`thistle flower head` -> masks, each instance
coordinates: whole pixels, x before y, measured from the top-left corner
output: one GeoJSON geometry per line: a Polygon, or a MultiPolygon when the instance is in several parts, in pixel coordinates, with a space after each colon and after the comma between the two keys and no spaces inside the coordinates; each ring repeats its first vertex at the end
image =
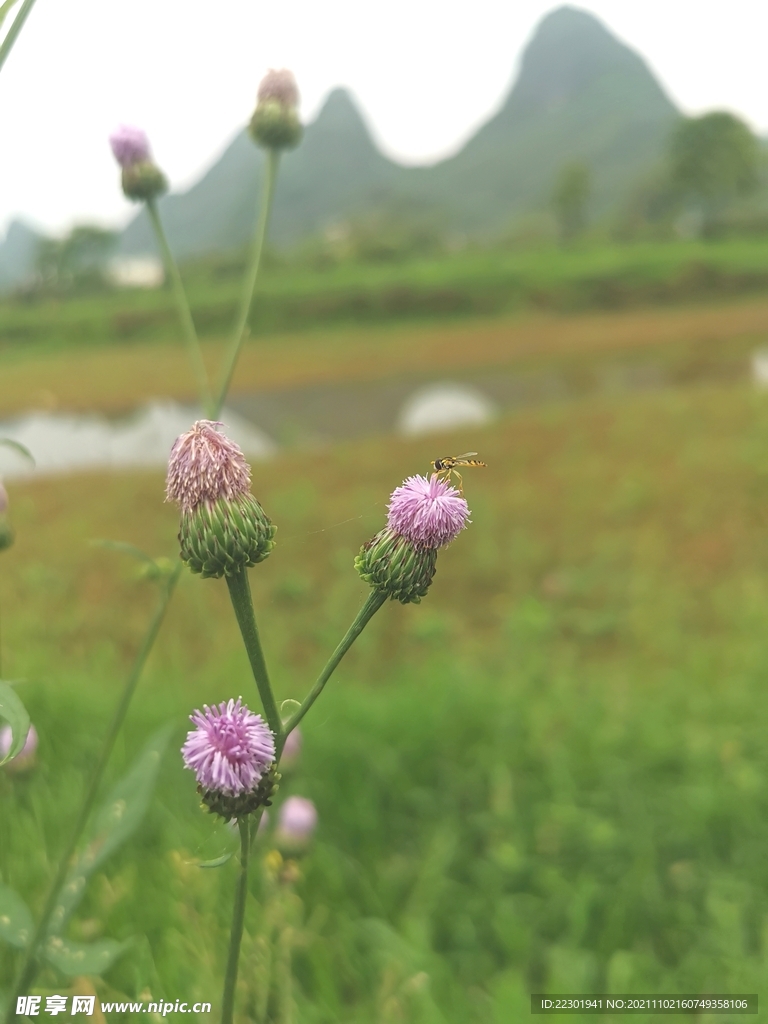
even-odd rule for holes
{"type": "Polygon", "coordinates": [[[256,99],[260,103],[266,101],[273,100],[285,107],[293,108],[298,106],[299,100],[299,93],[295,78],[292,72],[287,69],[269,69],[259,85],[256,99]]]}
{"type": "MultiPolygon", "coordinates": [[[[23,748],[14,759],[3,766],[7,771],[25,771],[34,766],[38,744],[38,735],[34,726],[30,725],[23,748]]],[[[4,759],[10,751],[13,737],[10,725],[5,725],[0,730],[0,761],[4,759]]]]}
{"type": "Polygon", "coordinates": [[[250,469],[240,448],[218,429],[224,424],[215,421],[201,420],[194,423],[189,431],[177,438],[171,450],[168,467],[166,493],[166,500],[176,502],[183,512],[191,512],[204,503],[211,505],[221,498],[231,501],[248,493],[250,488],[250,469]]]}
{"type": "Polygon", "coordinates": [[[469,511],[466,501],[457,490],[434,474],[429,478],[418,475],[410,477],[392,493],[388,509],[388,526],[391,531],[404,537],[414,545],[437,549],[451,542],[468,523],[469,511]]]}
{"type": "Polygon", "coordinates": [[[249,128],[252,138],[259,145],[274,152],[295,147],[301,139],[302,128],[297,111],[299,95],[293,74],[287,69],[275,70],[271,69],[260,83],[257,95],[257,105],[251,120],[249,128]]]}
{"type": "Polygon", "coordinates": [[[307,844],[317,827],[318,817],[316,807],[311,800],[298,796],[291,796],[282,805],[279,812],[276,839],[280,845],[296,848],[302,847],[307,844]]]}
{"type": "Polygon", "coordinates": [[[133,126],[121,125],[109,136],[109,142],[115,158],[122,168],[126,168],[136,164],[150,161],[150,150],[149,143],[146,133],[142,130],[133,126]]]}
{"type": "Polygon", "coordinates": [[[185,767],[193,770],[202,790],[229,797],[236,797],[253,792],[269,770],[275,758],[275,748],[273,735],[260,715],[251,713],[239,698],[236,702],[231,699],[214,707],[204,706],[202,711],[196,710],[189,718],[197,727],[188,733],[182,752],[185,767]]]}

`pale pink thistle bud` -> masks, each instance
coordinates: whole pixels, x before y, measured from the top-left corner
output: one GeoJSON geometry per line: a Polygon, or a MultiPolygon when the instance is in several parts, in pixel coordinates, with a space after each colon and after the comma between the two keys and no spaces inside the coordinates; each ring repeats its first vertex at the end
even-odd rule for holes
{"type": "Polygon", "coordinates": [[[257,95],[257,102],[273,100],[281,104],[285,107],[297,107],[299,102],[299,93],[295,78],[292,72],[287,69],[269,69],[259,85],[257,95]]]}
{"type": "Polygon", "coordinates": [[[165,176],[153,161],[147,136],[141,129],[123,124],[109,138],[110,145],[115,158],[122,169],[121,183],[125,196],[132,201],[151,201],[164,193],[168,186],[165,176]]]}
{"type": "Polygon", "coordinates": [[[121,168],[125,168],[138,163],[149,161],[151,157],[148,137],[143,130],[133,126],[121,125],[109,136],[109,142],[114,156],[121,168]]]}
{"type": "Polygon", "coordinates": [[[280,808],[275,838],[277,845],[287,852],[297,852],[305,848],[311,839],[316,829],[318,821],[318,815],[315,805],[311,800],[298,796],[291,796],[284,802],[280,808]]]}
{"type": "Polygon", "coordinates": [[[202,711],[196,711],[189,717],[197,728],[188,733],[182,752],[185,767],[195,772],[204,805],[227,820],[241,817],[268,803],[275,784],[274,770],[275,750],[273,734],[260,716],[251,712],[240,700],[230,700],[213,707],[204,706],[202,711]]]}
{"type": "Polygon", "coordinates": [[[250,469],[240,448],[222,433],[218,422],[201,420],[175,441],[170,454],[166,488],[166,500],[176,502],[181,509],[180,540],[182,559],[192,571],[209,578],[231,575],[266,558],[274,545],[275,528],[250,490],[250,469]]]}
{"type": "MultiPolygon", "coordinates": [[[[22,750],[14,758],[3,765],[4,769],[10,772],[22,772],[30,770],[36,764],[36,753],[38,745],[38,735],[34,726],[30,725],[22,750]]],[[[10,725],[4,725],[0,731],[0,762],[4,759],[10,751],[13,737],[10,725]]]]}

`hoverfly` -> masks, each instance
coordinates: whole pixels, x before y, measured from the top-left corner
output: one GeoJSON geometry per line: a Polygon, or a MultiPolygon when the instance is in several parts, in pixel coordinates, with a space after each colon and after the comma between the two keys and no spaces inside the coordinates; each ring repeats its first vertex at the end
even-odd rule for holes
{"type": "Polygon", "coordinates": [[[450,482],[452,476],[456,476],[458,480],[459,492],[463,495],[463,485],[462,478],[456,467],[486,467],[486,463],[474,458],[478,453],[476,452],[468,452],[458,456],[449,456],[434,460],[431,465],[436,474],[443,479],[446,483],[450,482]]]}

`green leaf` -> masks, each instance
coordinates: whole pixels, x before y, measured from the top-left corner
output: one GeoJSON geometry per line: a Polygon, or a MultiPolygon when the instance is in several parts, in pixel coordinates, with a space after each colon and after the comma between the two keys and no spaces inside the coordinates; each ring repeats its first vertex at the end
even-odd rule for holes
{"type": "Polygon", "coordinates": [[[25,948],[31,936],[33,929],[33,920],[30,912],[23,900],[14,890],[0,884],[0,939],[18,948],[25,948]]]}
{"type": "Polygon", "coordinates": [[[202,869],[214,869],[224,865],[232,858],[234,852],[229,852],[215,859],[204,862],[200,862],[197,866],[202,869]]]}
{"type": "MultiPolygon", "coordinates": [[[[35,466],[35,460],[31,453],[25,446],[18,442],[8,438],[0,438],[0,444],[15,450],[24,456],[35,466]]],[[[12,5],[17,0],[7,0],[0,8],[0,27],[5,16],[10,8],[9,3],[12,5]]]]}
{"type": "Polygon", "coordinates": [[[107,939],[88,944],[73,942],[57,936],[49,938],[44,949],[45,959],[64,975],[78,976],[83,975],[99,975],[109,968],[118,956],[122,954],[129,944],[107,939]]]}
{"type": "Polygon", "coordinates": [[[29,716],[24,706],[13,688],[9,683],[0,681],[0,719],[4,719],[11,726],[12,740],[10,748],[5,757],[0,761],[0,765],[14,758],[22,749],[26,740],[30,725],[29,716]]]}
{"type": "Polygon", "coordinates": [[[1,27],[6,17],[10,12],[17,0],[6,0],[0,7],[0,25],[1,27]]]}
{"type": "Polygon", "coordinates": [[[87,844],[78,856],[68,875],[51,918],[48,935],[60,935],[69,917],[82,897],[88,878],[104,860],[122,844],[137,828],[149,804],[163,753],[170,737],[172,726],[167,726],[154,735],[128,772],[116,785],[96,815],[89,832],[87,844]]]}

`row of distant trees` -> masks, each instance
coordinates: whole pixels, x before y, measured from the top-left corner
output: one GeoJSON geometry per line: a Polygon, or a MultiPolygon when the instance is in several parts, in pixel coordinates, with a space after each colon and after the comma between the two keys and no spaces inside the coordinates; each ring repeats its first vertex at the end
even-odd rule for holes
{"type": "MultiPolygon", "coordinates": [[[[688,212],[690,233],[708,235],[716,233],[725,213],[735,200],[748,195],[758,187],[761,162],[760,143],[744,122],[728,112],[715,112],[681,121],[671,136],[665,163],[653,182],[639,194],[641,208],[636,214],[647,221],[671,221],[688,212]]],[[[552,194],[552,204],[561,241],[567,244],[580,236],[587,227],[589,202],[592,194],[592,174],[584,163],[574,162],[565,165],[558,174],[552,194]]]]}
{"type": "MultiPolygon", "coordinates": [[[[714,235],[725,214],[734,201],[753,192],[759,184],[762,152],[758,141],[745,123],[730,113],[716,112],[681,121],[671,136],[665,160],[655,177],[638,190],[629,202],[627,219],[636,224],[670,226],[688,216],[688,234],[714,235]]],[[[379,262],[429,256],[460,246],[464,240],[445,232],[436,218],[407,203],[395,210],[373,211],[333,230],[323,240],[310,240],[288,260],[309,259],[318,266],[341,261],[379,262]]],[[[54,292],[103,289],[108,283],[107,268],[117,246],[117,233],[94,226],[80,225],[63,238],[42,238],[37,251],[37,288],[54,292]]],[[[594,195],[593,172],[582,162],[570,162],[560,169],[550,198],[560,242],[567,245],[582,236],[589,226],[589,208],[594,195]]],[[[274,253],[270,262],[281,262],[274,253]]]]}

